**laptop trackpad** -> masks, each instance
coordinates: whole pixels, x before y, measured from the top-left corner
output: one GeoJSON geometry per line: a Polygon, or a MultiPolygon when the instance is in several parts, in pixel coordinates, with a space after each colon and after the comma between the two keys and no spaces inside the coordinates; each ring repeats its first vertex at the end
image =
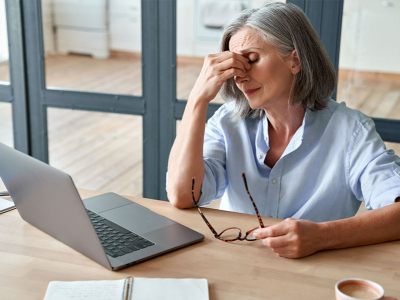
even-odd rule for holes
{"type": "Polygon", "coordinates": [[[88,209],[96,213],[100,213],[108,210],[123,206],[128,205],[132,203],[130,200],[118,195],[114,193],[107,193],[105,194],[104,194],[85,199],[83,199],[84,206],[88,209]]]}
{"type": "Polygon", "coordinates": [[[120,207],[100,213],[100,215],[133,232],[137,234],[144,234],[170,225],[175,223],[175,222],[163,216],[157,214],[144,207],[132,202],[132,204],[120,207]]]}

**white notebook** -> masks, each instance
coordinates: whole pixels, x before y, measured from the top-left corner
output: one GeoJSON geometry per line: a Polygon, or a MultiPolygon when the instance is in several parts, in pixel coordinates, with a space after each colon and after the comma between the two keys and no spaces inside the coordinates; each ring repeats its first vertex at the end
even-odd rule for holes
{"type": "Polygon", "coordinates": [[[157,300],[161,299],[166,300],[209,300],[208,284],[206,279],[176,279],[154,278],[135,278],[130,277],[120,280],[88,281],[74,281],[68,282],[54,281],[49,283],[44,300],[120,300],[157,300]]]}
{"type": "Polygon", "coordinates": [[[0,197],[0,214],[6,212],[15,208],[15,206],[13,202],[11,201],[9,201],[0,197]]]}

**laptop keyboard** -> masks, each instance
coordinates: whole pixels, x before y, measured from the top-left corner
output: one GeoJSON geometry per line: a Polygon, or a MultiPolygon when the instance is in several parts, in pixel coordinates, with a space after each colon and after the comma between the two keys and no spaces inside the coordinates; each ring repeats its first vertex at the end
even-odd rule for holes
{"type": "Polygon", "coordinates": [[[148,240],[128,230],[93,212],[87,209],[90,218],[97,234],[106,253],[107,254],[115,258],[138,250],[146,248],[155,244],[148,240]]]}

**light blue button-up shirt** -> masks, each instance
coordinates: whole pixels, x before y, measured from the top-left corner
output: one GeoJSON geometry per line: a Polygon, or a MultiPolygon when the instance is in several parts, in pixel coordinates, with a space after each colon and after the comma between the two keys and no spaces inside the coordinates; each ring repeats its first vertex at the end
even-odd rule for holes
{"type": "Polygon", "coordinates": [[[295,134],[281,157],[272,169],[263,163],[269,148],[268,121],[266,117],[262,120],[246,119],[235,125],[230,118],[230,113],[234,108],[234,102],[223,105],[207,123],[204,142],[204,158],[205,172],[199,204],[204,205],[222,197],[220,209],[251,214],[256,214],[245,188],[241,174],[245,171],[249,189],[261,215],[278,218],[285,218],[289,217],[317,222],[341,219],[353,216],[358,211],[361,201],[365,201],[367,209],[379,208],[395,202],[396,198],[400,196],[400,158],[391,150],[387,150],[371,119],[359,111],[348,108],[343,102],[339,104],[333,100],[328,100],[329,108],[318,111],[307,110],[302,124],[295,134]]]}

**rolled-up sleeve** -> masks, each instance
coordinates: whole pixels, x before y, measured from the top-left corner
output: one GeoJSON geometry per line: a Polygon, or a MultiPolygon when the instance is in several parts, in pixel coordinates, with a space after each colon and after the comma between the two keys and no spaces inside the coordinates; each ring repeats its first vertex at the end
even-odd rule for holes
{"type": "Polygon", "coordinates": [[[220,124],[221,120],[220,119],[221,113],[224,109],[224,105],[215,113],[213,117],[208,120],[205,132],[203,148],[203,157],[205,170],[205,174],[202,185],[201,194],[199,201],[199,205],[207,205],[213,200],[221,198],[224,192],[228,182],[226,168],[226,142],[220,124]]]}
{"type": "Polygon", "coordinates": [[[380,136],[376,131],[374,123],[369,117],[360,123],[355,130],[349,145],[349,149],[347,157],[347,175],[350,188],[358,200],[365,201],[365,205],[368,210],[379,208],[394,203],[397,197],[400,197],[400,158],[395,154],[393,150],[387,150],[380,136]]]}

